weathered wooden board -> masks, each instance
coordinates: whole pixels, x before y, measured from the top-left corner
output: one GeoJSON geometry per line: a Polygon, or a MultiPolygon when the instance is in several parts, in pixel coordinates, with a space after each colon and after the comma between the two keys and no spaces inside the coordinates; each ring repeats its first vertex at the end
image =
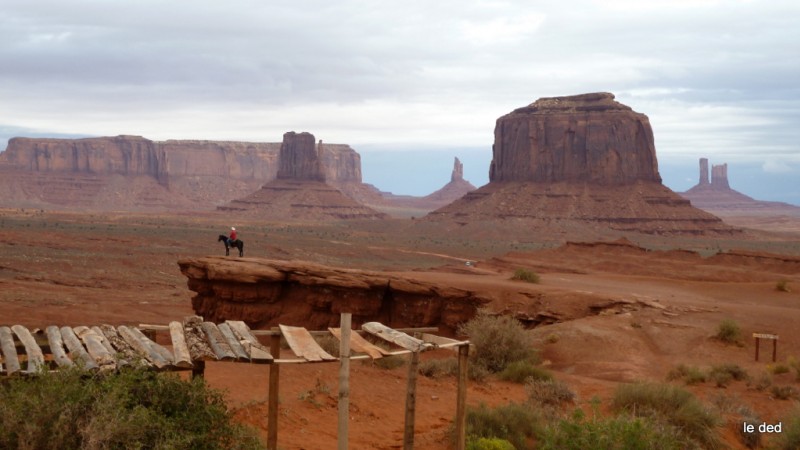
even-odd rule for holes
{"type": "Polygon", "coordinates": [[[119,365],[123,365],[123,361],[129,364],[134,363],[138,364],[144,367],[152,367],[152,363],[129,344],[120,335],[117,329],[111,325],[103,324],[99,328],[104,336],[116,351],[118,358],[119,365]]]}
{"type": "Polygon", "coordinates": [[[141,338],[131,329],[125,326],[120,326],[116,328],[119,336],[139,354],[144,357],[158,369],[162,369],[171,365],[171,359],[167,360],[147,343],[141,340],[141,338]]]}
{"type": "MultiPolygon", "coordinates": [[[[360,353],[365,353],[374,359],[381,358],[389,352],[371,343],[355,332],[351,332],[349,341],[351,350],[360,353]]],[[[330,333],[341,341],[341,328],[329,328],[330,333]]]]}
{"type": "Polygon", "coordinates": [[[324,351],[317,343],[309,332],[305,328],[279,325],[282,334],[292,350],[296,355],[310,361],[328,361],[338,359],[324,351]]]}
{"type": "Polygon", "coordinates": [[[242,321],[229,321],[225,321],[248,354],[252,362],[268,362],[273,360],[273,357],[267,347],[261,344],[258,340],[252,333],[248,326],[242,321]]]}
{"type": "Polygon", "coordinates": [[[423,341],[407,334],[390,328],[378,322],[369,322],[362,325],[362,329],[377,337],[393,343],[407,350],[414,352],[423,351],[434,346],[430,344],[427,344],[423,341]]]}
{"type": "Polygon", "coordinates": [[[83,342],[89,354],[103,371],[116,369],[117,364],[113,354],[109,352],[102,342],[103,338],[90,328],[85,326],[79,326],[72,329],[83,342]]]}
{"type": "Polygon", "coordinates": [[[191,356],[186,342],[183,325],[180,322],[174,321],[169,324],[170,333],[174,355],[174,362],[177,367],[184,368],[192,368],[191,356]]]}
{"type": "Polygon", "coordinates": [[[201,327],[206,334],[206,338],[210,347],[218,360],[225,361],[234,360],[236,357],[221,332],[215,324],[211,322],[202,322],[201,327]]]}
{"type": "Polygon", "coordinates": [[[16,373],[21,370],[12,331],[9,327],[3,325],[0,329],[0,347],[2,351],[6,367],[5,367],[7,374],[11,375],[16,373]]]}
{"type": "Polygon", "coordinates": [[[427,333],[423,333],[421,337],[424,342],[431,344],[437,348],[444,348],[458,353],[458,348],[459,346],[468,344],[468,341],[460,341],[448,338],[427,333]]]}
{"type": "Polygon", "coordinates": [[[75,365],[70,358],[66,354],[63,341],[60,330],[57,326],[48,326],[46,329],[46,334],[48,338],[49,345],[53,358],[59,367],[71,367],[75,365]]]}
{"type": "Polygon", "coordinates": [[[114,359],[118,367],[122,367],[130,365],[130,362],[127,360],[125,354],[115,349],[105,335],[105,334],[99,326],[92,326],[91,329],[95,334],[98,337],[99,341],[108,352],[114,359]]]}
{"type": "Polygon", "coordinates": [[[183,320],[184,334],[192,361],[197,361],[216,360],[216,357],[206,341],[205,334],[201,327],[203,320],[201,316],[188,316],[183,320]]]}
{"type": "Polygon", "coordinates": [[[159,354],[163,359],[169,363],[169,365],[172,365],[174,358],[172,354],[169,350],[147,337],[142,331],[135,327],[129,327],[130,331],[134,333],[142,342],[155,352],[159,354]]]}
{"type": "Polygon", "coordinates": [[[67,326],[60,327],[60,329],[63,340],[70,353],[72,360],[77,364],[88,370],[97,370],[99,367],[91,356],[85,349],[72,328],[67,326]]]}
{"type": "Polygon", "coordinates": [[[26,373],[36,373],[40,371],[44,364],[44,356],[42,351],[31,334],[28,329],[20,325],[13,325],[11,328],[25,347],[27,358],[27,368],[26,373]]]}
{"type": "Polygon", "coordinates": [[[229,325],[225,323],[218,324],[219,331],[221,332],[230,348],[239,360],[250,360],[249,356],[238,339],[237,339],[229,325]]]}

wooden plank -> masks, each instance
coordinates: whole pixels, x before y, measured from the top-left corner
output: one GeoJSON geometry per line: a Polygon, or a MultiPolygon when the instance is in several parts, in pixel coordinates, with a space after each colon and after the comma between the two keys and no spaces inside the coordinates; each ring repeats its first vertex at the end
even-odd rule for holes
{"type": "Polygon", "coordinates": [[[230,348],[239,360],[250,360],[249,356],[238,339],[237,339],[229,325],[225,323],[218,324],[219,331],[221,332],[230,348]]]}
{"type": "Polygon", "coordinates": [[[60,330],[57,326],[51,325],[46,328],[46,335],[47,335],[51,353],[56,363],[60,367],[71,367],[75,365],[70,358],[66,354],[63,341],[60,330]]]}
{"type": "Polygon", "coordinates": [[[171,363],[171,357],[168,361],[158,352],[145,342],[131,329],[125,326],[119,326],[117,329],[119,336],[141,356],[145,358],[157,368],[162,369],[169,366],[171,363]]]}
{"type": "Polygon", "coordinates": [[[139,329],[134,327],[128,328],[146,345],[161,356],[161,357],[171,365],[174,360],[172,353],[167,349],[149,338],[139,329]]]}
{"type": "MultiPolygon", "coordinates": [[[[374,359],[381,358],[389,352],[371,343],[355,332],[350,333],[349,345],[352,350],[358,353],[366,353],[370,358],[374,359]]],[[[341,330],[338,328],[328,328],[331,334],[341,342],[341,330]]]]}
{"type": "Polygon", "coordinates": [[[28,329],[20,325],[14,325],[10,327],[24,345],[27,357],[27,368],[26,373],[30,374],[39,372],[44,365],[44,356],[42,351],[31,334],[28,329]]]}
{"type": "Polygon", "coordinates": [[[113,354],[109,352],[102,342],[103,338],[90,328],[85,326],[73,327],[73,330],[76,334],[83,342],[87,350],[90,355],[98,365],[102,371],[115,370],[117,366],[115,358],[113,354]]]}
{"type": "Polygon", "coordinates": [[[111,354],[114,359],[116,363],[117,367],[129,366],[130,362],[126,359],[123,353],[116,350],[112,345],[105,335],[105,334],[99,326],[92,326],[91,329],[95,334],[101,345],[111,354]]]}
{"type": "Polygon", "coordinates": [[[407,334],[390,328],[378,322],[369,322],[362,325],[362,329],[373,335],[395,344],[410,351],[415,352],[427,350],[429,348],[434,347],[430,344],[427,344],[423,341],[407,334]]]}
{"type": "Polygon", "coordinates": [[[12,331],[9,327],[3,325],[0,329],[0,347],[2,350],[4,361],[5,361],[6,371],[8,375],[13,375],[21,370],[12,331]]]}
{"type": "Polygon", "coordinates": [[[307,330],[301,327],[295,327],[283,325],[279,325],[280,330],[293,352],[298,356],[303,358],[308,361],[330,361],[338,359],[329,354],[322,349],[307,330]]]}
{"type": "Polygon", "coordinates": [[[183,319],[184,333],[192,361],[216,360],[216,356],[208,344],[205,333],[202,329],[202,317],[196,316],[188,316],[183,319]]]}
{"type": "Polygon", "coordinates": [[[205,332],[208,343],[211,349],[214,353],[217,359],[217,360],[226,361],[234,360],[236,357],[215,323],[205,321],[201,324],[201,328],[205,332]]]}
{"type": "Polygon", "coordinates": [[[97,370],[99,367],[91,356],[85,349],[83,345],[71,327],[65,326],[60,328],[63,341],[69,351],[74,362],[79,366],[87,370],[97,370]]]}
{"type": "Polygon", "coordinates": [[[149,361],[121,337],[117,329],[110,325],[104,324],[98,327],[108,342],[113,348],[118,356],[118,363],[120,366],[132,364],[137,364],[146,367],[151,367],[154,365],[149,361]]]}
{"type": "Polygon", "coordinates": [[[252,362],[268,362],[274,360],[268,348],[262,345],[243,321],[229,321],[231,320],[225,322],[230,328],[248,354],[252,362]]]}
{"type": "Polygon", "coordinates": [[[426,333],[422,333],[421,339],[425,342],[431,344],[436,348],[441,348],[451,350],[458,354],[458,347],[465,344],[469,344],[469,341],[460,341],[444,337],[426,333]]]}
{"type": "Polygon", "coordinates": [[[171,338],[174,355],[174,362],[177,367],[186,368],[192,368],[193,364],[191,360],[191,356],[185,339],[183,326],[180,322],[172,321],[169,325],[170,334],[171,338]]]}

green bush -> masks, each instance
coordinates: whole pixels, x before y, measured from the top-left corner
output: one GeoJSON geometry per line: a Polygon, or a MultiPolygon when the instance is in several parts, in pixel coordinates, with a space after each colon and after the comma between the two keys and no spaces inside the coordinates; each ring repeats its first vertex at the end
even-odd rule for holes
{"type": "Polygon", "coordinates": [[[522,405],[512,403],[492,409],[482,402],[477,408],[467,407],[466,432],[468,440],[476,440],[480,438],[493,438],[507,440],[516,448],[520,449],[529,448],[528,442],[535,437],[539,428],[540,416],[530,409],[522,405]]]}
{"type": "Polygon", "coordinates": [[[536,356],[532,345],[532,341],[523,326],[514,318],[504,315],[491,315],[482,309],[474,318],[462,325],[459,329],[460,334],[467,335],[475,350],[472,355],[473,364],[480,365],[494,373],[502,372],[511,362],[528,360],[536,356]]]}
{"type": "Polygon", "coordinates": [[[778,399],[782,400],[786,400],[794,398],[797,398],[798,394],[796,389],[792,386],[788,385],[784,385],[778,386],[776,385],[771,387],[770,392],[772,396],[778,399]]]}
{"type": "Polygon", "coordinates": [[[776,283],[776,290],[782,292],[791,292],[791,289],[790,289],[788,280],[781,280],[776,283]]]}
{"type": "Polygon", "coordinates": [[[539,275],[529,270],[520,268],[521,269],[516,269],[514,273],[511,278],[513,280],[523,281],[531,283],[539,283],[540,279],[539,275]]]}
{"type": "Polygon", "coordinates": [[[485,438],[481,437],[481,438],[469,440],[466,444],[466,450],[516,450],[513,444],[505,439],[493,438],[485,438]]]}
{"type": "Polygon", "coordinates": [[[800,448],[800,407],[795,407],[790,413],[789,417],[782,420],[782,432],[777,436],[775,442],[773,442],[774,448],[777,450],[795,450],[800,448]]]}
{"type": "Polygon", "coordinates": [[[709,372],[708,377],[713,381],[714,381],[717,387],[726,387],[733,380],[739,381],[748,380],[749,378],[749,374],[739,366],[734,364],[722,364],[713,366],[709,372]]]}
{"type": "Polygon", "coordinates": [[[639,416],[650,417],[657,421],[667,423],[686,436],[705,448],[719,448],[721,444],[717,428],[721,423],[721,418],[703,406],[693,394],[681,388],[667,384],[641,383],[621,384],[615,392],[612,403],[613,410],[624,411],[639,416]]]}
{"type": "MultiPolygon", "coordinates": [[[[439,378],[447,376],[458,376],[458,360],[455,358],[446,358],[444,359],[432,359],[419,362],[418,369],[419,373],[430,378],[439,378]]],[[[487,370],[483,367],[475,364],[468,364],[467,373],[468,378],[473,381],[480,382],[484,381],[489,374],[487,370]]]]}
{"type": "Polygon", "coordinates": [[[649,418],[632,417],[625,415],[604,419],[596,417],[590,420],[585,420],[582,410],[576,410],[570,419],[563,419],[546,427],[539,437],[537,449],[550,450],[615,450],[619,449],[632,450],[681,450],[689,447],[688,443],[670,427],[659,423],[649,418]]]}
{"type": "Polygon", "coordinates": [[[542,406],[559,407],[566,403],[574,402],[576,395],[565,383],[552,379],[529,379],[526,383],[526,389],[528,396],[528,403],[538,407],[542,406]]]}
{"type": "Polygon", "coordinates": [[[183,448],[214,449],[263,449],[254,432],[233,421],[232,415],[227,409],[221,393],[206,387],[202,380],[184,381],[174,374],[132,369],[118,373],[90,376],[83,372],[72,370],[40,374],[34,377],[9,379],[0,386],[0,448],[55,449],[69,448],[160,449],[183,448]]]}
{"type": "Polygon", "coordinates": [[[706,374],[700,369],[693,366],[688,366],[681,364],[669,371],[667,375],[667,380],[671,381],[673,380],[682,379],[686,384],[691,385],[706,382],[706,374]]]}
{"type": "Polygon", "coordinates": [[[548,370],[538,367],[529,361],[516,361],[511,363],[498,375],[501,380],[517,383],[525,383],[528,379],[545,380],[552,380],[553,376],[548,370]]]}
{"type": "Polygon", "coordinates": [[[730,319],[724,319],[718,326],[715,336],[720,341],[731,344],[742,345],[743,339],[742,331],[738,323],[730,319]]]}

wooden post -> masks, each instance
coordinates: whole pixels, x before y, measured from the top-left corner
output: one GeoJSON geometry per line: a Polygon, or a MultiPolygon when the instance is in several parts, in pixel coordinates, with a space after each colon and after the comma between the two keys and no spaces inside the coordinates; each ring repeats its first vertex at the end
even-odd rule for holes
{"type": "Polygon", "coordinates": [[[759,359],[759,350],[760,338],[756,337],[755,340],[755,361],[757,362],[759,359]]]}
{"type": "Polygon", "coordinates": [[[192,378],[204,378],[205,366],[206,365],[204,360],[197,360],[193,362],[192,371],[192,378]]]}
{"type": "MultiPolygon", "coordinates": [[[[278,431],[277,426],[279,397],[278,399],[279,383],[279,365],[273,361],[270,367],[269,376],[268,411],[268,429],[267,446],[268,450],[277,450],[277,441],[278,431]]],[[[270,336],[270,352],[275,359],[279,359],[280,351],[280,343],[281,335],[278,333],[270,336]]],[[[273,328],[272,331],[278,331],[278,328],[273,328]]]]}
{"type": "Polygon", "coordinates": [[[468,367],[469,345],[465,344],[458,347],[458,382],[456,420],[456,450],[465,450],[466,446],[466,394],[468,367]]]}
{"type": "Polygon", "coordinates": [[[777,338],[772,340],[773,342],[773,350],[772,359],[773,363],[776,362],[777,350],[777,338]]]}
{"type": "Polygon", "coordinates": [[[405,417],[404,440],[404,450],[413,450],[414,444],[415,416],[416,394],[416,387],[419,359],[419,352],[411,352],[411,360],[409,366],[407,389],[405,417]]]}
{"type": "Polygon", "coordinates": [[[340,321],[341,336],[340,343],[340,361],[338,403],[338,450],[347,450],[348,446],[349,424],[349,380],[350,358],[351,313],[342,313],[340,321]]]}

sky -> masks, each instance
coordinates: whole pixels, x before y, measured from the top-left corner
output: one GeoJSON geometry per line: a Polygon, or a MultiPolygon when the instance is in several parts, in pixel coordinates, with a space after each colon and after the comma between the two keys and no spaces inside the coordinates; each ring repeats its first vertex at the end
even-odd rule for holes
{"type": "Polygon", "coordinates": [[[697,182],[697,160],[706,156],[712,164],[728,163],[732,187],[758,199],[800,202],[800,2],[779,0],[426,1],[378,2],[348,0],[330,1],[100,1],[4,0],[0,15],[0,150],[11,136],[92,136],[139,135],[153,140],[195,139],[279,142],[286,131],[307,131],[326,142],[349,144],[362,155],[364,181],[398,194],[426,195],[448,182],[454,156],[464,160],[465,177],[478,186],[487,183],[495,119],[539,98],[601,91],[614,93],[618,101],[650,117],[662,177],[672,190],[685,190],[697,182]]]}

